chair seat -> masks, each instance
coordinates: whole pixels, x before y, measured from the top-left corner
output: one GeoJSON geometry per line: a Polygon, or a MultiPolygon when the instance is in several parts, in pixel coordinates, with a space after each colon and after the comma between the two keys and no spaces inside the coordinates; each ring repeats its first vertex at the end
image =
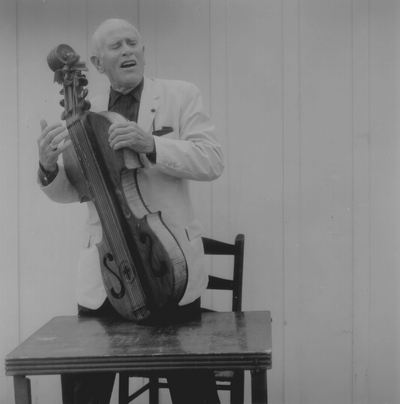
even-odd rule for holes
{"type": "MultiPolygon", "coordinates": [[[[159,378],[166,378],[166,374],[165,373],[161,373],[154,371],[149,371],[147,372],[127,372],[126,374],[130,379],[131,377],[144,378],[156,377],[159,378]]],[[[232,380],[234,376],[234,371],[217,371],[216,370],[215,375],[217,381],[226,381],[228,382],[232,380]]]]}
{"type": "Polygon", "coordinates": [[[230,382],[233,380],[234,376],[234,371],[216,371],[215,373],[215,377],[217,381],[224,382],[230,382]]]}

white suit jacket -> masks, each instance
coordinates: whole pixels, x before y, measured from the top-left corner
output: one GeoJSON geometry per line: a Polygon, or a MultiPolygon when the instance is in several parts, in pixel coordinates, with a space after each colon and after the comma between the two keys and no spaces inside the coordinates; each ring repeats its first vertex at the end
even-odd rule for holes
{"type": "MultiPolygon", "coordinates": [[[[144,168],[138,170],[138,183],[144,201],[151,212],[161,211],[163,220],[177,240],[185,256],[188,267],[188,282],[186,290],[179,304],[184,305],[190,303],[199,297],[207,286],[208,278],[204,266],[204,256],[201,238],[202,228],[194,213],[189,193],[189,180],[210,181],[220,177],[224,167],[221,148],[215,137],[213,123],[203,108],[200,93],[195,85],[186,82],[145,78],[138,117],[138,125],[144,130],[150,133],[169,127],[171,132],[162,136],[155,136],[157,159],[156,164],[152,164],[145,155],[139,155],[144,168]]],[[[88,235],[87,240],[81,251],[77,275],[77,301],[80,305],[93,309],[98,309],[107,297],[102,280],[98,253],[96,245],[102,238],[102,228],[93,202],[87,202],[88,214],[85,229],[88,235]]],[[[64,169],[61,164],[59,173],[52,183],[42,189],[49,198],[57,202],[66,203],[79,201],[79,196],[68,180],[64,169]]],[[[96,112],[106,111],[108,107],[109,91],[91,100],[91,111],[96,112]]]]}

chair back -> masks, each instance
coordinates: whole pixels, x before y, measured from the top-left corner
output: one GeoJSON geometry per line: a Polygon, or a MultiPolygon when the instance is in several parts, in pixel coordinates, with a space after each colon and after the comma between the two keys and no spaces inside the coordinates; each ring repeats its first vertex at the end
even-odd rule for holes
{"type": "Polygon", "coordinates": [[[235,239],[234,245],[205,237],[202,238],[205,255],[232,255],[234,259],[233,278],[229,279],[224,278],[213,275],[209,275],[209,281],[207,289],[214,290],[232,290],[232,311],[242,311],[242,295],[243,273],[244,251],[244,246],[245,236],[242,234],[238,234],[235,239]]]}
{"type": "MultiPolygon", "coordinates": [[[[232,291],[232,311],[242,311],[242,292],[243,272],[244,250],[244,242],[245,238],[243,234],[237,234],[234,244],[231,244],[208,238],[202,237],[205,255],[222,255],[233,256],[234,265],[232,279],[228,279],[210,274],[207,289],[216,290],[225,290],[232,291]]],[[[129,403],[149,389],[149,402],[154,403],[159,403],[159,389],[168,387],[168,383],[160,381],[160,378],[165,378],[165,375],[143,371],[143,373],[130,374],[125,372],[120,372],[119,391],[119,403],[124,404],[129,403]],[[129,394],[129,377],[142,377],[149,378],[149,382],[132,394],[129,394]]],[[[231,392],[231,403],[243,403],[244,397],[244,370],[236,370],[234,371],[219,371],[215,373],[215,377],[218,390],[227,390],[231,392]]],[[[204,311],[212,311],[207,309],[201,309],[204,311]]]]}

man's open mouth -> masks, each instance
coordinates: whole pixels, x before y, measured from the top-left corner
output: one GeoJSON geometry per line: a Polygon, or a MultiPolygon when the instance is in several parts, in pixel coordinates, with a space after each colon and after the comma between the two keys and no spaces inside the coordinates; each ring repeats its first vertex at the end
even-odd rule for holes
{"type": "Polygon", "coordinates": [[[136,62],[134,61],[125,61],[127,62],[123,62],[120,67],[123,68],[128,68],[136,66],[136,62]]]}

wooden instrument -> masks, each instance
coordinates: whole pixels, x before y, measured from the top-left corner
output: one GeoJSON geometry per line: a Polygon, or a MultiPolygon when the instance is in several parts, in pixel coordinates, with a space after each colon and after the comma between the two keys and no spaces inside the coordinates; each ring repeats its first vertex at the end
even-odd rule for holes
{"type": "Polygon", "coordinates": [[[114,151],[108,144],[108,129],[111,124],[126,119],[121,115],[111,112],[94,113],[89,112],[90,104],[85,98],[88,92],[84,87],[89,83],[82,71],[87,70],[84,63],[79,61],[80,57],[67,45],[58,45],[47,57],[48,65],[55,73],[55,81],[62,84],[64,99],[59,103],[65,108],[61,118],[66,120],[68,130],[73,146],[65,150],[63,156],[67,176],[80,195],[82,200],[92,200],[97,210],[103,230],[103,240],[97,245],[99,253],[103,280],[107,294],[113,306],[125,318],[136,321],[142,320],[158,314],[177,304],[183,296],[187,283],[187,264],[183,253],[175,238],[163,222],[160,212],[153,213],[148,210],[141,196],[137,180],[137,170],[142,167],[139,156],[134,153],[135,169],[126,169],[123,150],[114,151]]]}

